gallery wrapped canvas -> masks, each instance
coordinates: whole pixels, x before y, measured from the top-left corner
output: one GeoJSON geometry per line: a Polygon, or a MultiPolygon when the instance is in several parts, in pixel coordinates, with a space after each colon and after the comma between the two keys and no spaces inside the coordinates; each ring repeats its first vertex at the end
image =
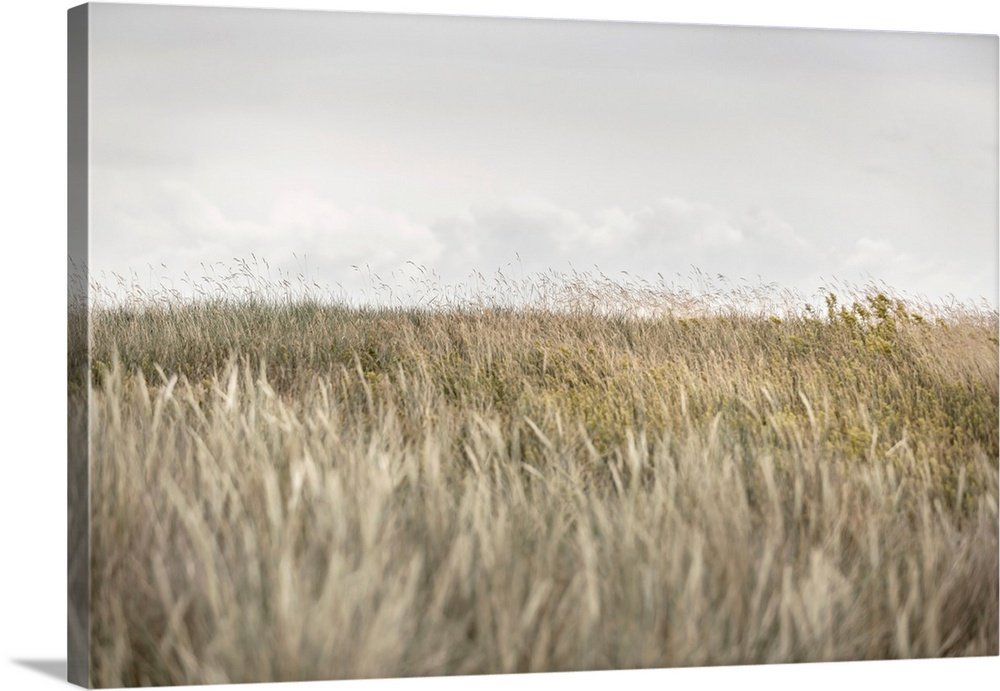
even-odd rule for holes
{"type": "Polygon", "coordinates": [[[985,656],[998,655],[998,488],[997,37],[89,3],[69,11],[69,302],[68,307],[69,677],[83,687],[123,687],[985,656]]]}

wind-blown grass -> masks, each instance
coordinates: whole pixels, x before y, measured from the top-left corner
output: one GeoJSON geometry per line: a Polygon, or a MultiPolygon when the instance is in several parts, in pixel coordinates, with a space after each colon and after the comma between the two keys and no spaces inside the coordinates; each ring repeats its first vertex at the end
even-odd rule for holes
{"type": "Polygon", "coordinates": [[[969,308],[936,313],[871,289],[781,315],[721,308],[647,313],[562,304],[560,309],[466,302],[436,309],[347,307],[307,299],[167,301],[92,310],[93,679],[100,686],[261,681],[998,654],[998,367],[996,311],[969,308]]]}

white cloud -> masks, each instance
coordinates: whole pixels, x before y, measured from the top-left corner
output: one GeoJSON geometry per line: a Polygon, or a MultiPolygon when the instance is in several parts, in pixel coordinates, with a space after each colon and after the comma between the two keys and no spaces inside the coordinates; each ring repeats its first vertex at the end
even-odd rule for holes
{"type": "Polygon", "coordinates": [[[404,214],[368,207],[343,209],[309,191],[299,190],[280,194],[272,207],[270,219],[270,232],[292,240],[300,246],[308,247],[313,254],[338,265],[348,262],[352,264],[366,264],[378,269],[389,268],[410,261],[420,263],[433,262],[443,250],[441,244],[429,229],[408,219],[404,214]]]}
{"type": "Polygon", "coordinates": [[[995,266],[990,266],[991,262],[984,261],[982,270],[970,271],[955,260],[919,256],[915,253],[898,249],[891,241],[862,237],[856,241],[852,252],[841,260],[838,272],[852,281],[873,281],[887,285],[891,289],[917,296],[942,298],[949,296],[962,301],[978,301],[984,298],[996,303],[997,272],[995,266]]]}
{"type": "Polygon", "coordinates": [[[432,224],[432,229],[444,245],[441,270],[450,276],[463,277],[473,270],[491,271],[519,257],[523,265],[532,271],[543,271],[554,264],[580,258],[581,241],[585,241],[587,227],[582,218],[576,213],[560,207],[542,198],[533,196],[512,197],[502,203],[474,206],[467,212],[442,219],[432,224]]]}
{"type": "Polygon", "coordinates": [[[907,260],[904,256],[897,254],[888,240],[874,240],[868,237],[862,237],[856,241],[854,252],[844,260],[844,266],[850,269],[868,270],[884,266],[888,263],[905,264],[907,260]]]}
{"type": "Polygon", "coordinates": [[[431,225],[446,247],[442,254],[444,274],[462,277],[473,269],[490,270],[518,257],[524,270],[535,273],[549,270],[588,269],[595,267],[610,274],[622,271],[653,280],[660,274],[688,275],[693,267],[735,278],[760,274],[773,280],[791,274],[799,278],[820,255],[786,222],[768,210],[756,209],[742,217],[703,202],[668,196],[637,208],[609,207],[585,215],[563,208],[541,197],[522,197],[489,206],[479,206],[431,225]]]}
{"type": "Polygon", "coordinates": [[[743,232],[731,222],[729,214],[708,204],[672,197],[664,197],[652,206],[642,210],[636,215],[641,224],[643,239],[658,239],[665,238],[669,241],[680,241],[700,250],[714,250],[739,245],[743,240],[743,232]]]}
{"type": "Polygon", "coordinates": [[[622,272],[649,281],[689,279],[695,267],[711,276],[722,275],[730,282],[775,283],[810,295],[827,282],[822,276],[854,284],[875,279],[904,292],[977,299],[985,286],[996,285],[996,271],[964,272],[957,262],[931,258],[898,248],[888,239],[862,236],[845,250],[810,243],[793,225],[767,207],[757,206],[739,213],[697,200],[668,195],[634,209],[618,205],[582,214],[538,195],[513,196],[503,201],[478,205],[425,225],[398,211],[370,206],[343,207],[309,188],[288,188],[258,205],[265,213],[259,218],[235,218],[205,192],[181,181],[109,180],[96,206],[92,264],[95,273],[147,276],[150,266],[158,277],[202,276],[206,265],[232,266],[234,259],[261,258],[276,272],[298,276],[359,300],[384,281],[398,293],[411,287],[415,271],[427,270],[448,286],[465,282],[477,271],[489,277],[498,269],[512,278],[537,273],[597,269],[612,277],[622,272]]]}
{"type": "Polygon", "coordinates": [[[368,207],[343,209],[307,190],[292,190],[279,193],[270,204],[267,220],[232,218],[206,195],[191,185],[173,180],[144,184],[109,185],[97,199],[91,248],[91,269],[95,279],[106,282],[109,275],[136,276],[144,288],[156,287],[162,282],[179,288],[178,282],[185,274],[196,279],[206,274],[205,266],[233,267],[236,260],[264,259],[275,272],[293,276],[308,273],[307,279],[330,288],[355,284],[362,280],[354,266],[373,273],[387,273],[409,261],[432,264],[442,252],[442,245],[430,230],[399,213],[368,207]]]}

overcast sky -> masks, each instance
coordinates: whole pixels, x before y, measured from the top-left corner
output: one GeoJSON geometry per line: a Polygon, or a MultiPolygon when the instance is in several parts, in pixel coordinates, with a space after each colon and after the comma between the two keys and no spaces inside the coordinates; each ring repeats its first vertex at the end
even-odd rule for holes
{"type": "Polygon", "coordinates": [[[693,268],[737,280],[776,282],[810,295],[824,282],[882,280],[897,290],[929,297],[998,302],[998,42],[995,36],[681,26],[676,25],[91,4],[91,270],[97,279],[134,272],[143,284],[166,277],[201,276],[201,265],[255,256],[355,296],[368,280],[351,266],[367,266],[389,283],[414,274],[412,262],[450,282],[465,281],[471,273],[600,270],[610,275],[689,277],[693,268]]]}

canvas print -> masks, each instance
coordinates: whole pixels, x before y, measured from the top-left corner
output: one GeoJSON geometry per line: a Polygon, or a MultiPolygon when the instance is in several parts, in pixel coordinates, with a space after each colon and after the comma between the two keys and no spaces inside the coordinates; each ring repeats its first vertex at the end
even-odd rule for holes
{"type": "Polygon", "coordinates": [[[69,678],[84,686],[117,687],[983,656],[998,655],[998,38],[991,36],[485,18],[89,3],[69,11],[69,678]]]}

